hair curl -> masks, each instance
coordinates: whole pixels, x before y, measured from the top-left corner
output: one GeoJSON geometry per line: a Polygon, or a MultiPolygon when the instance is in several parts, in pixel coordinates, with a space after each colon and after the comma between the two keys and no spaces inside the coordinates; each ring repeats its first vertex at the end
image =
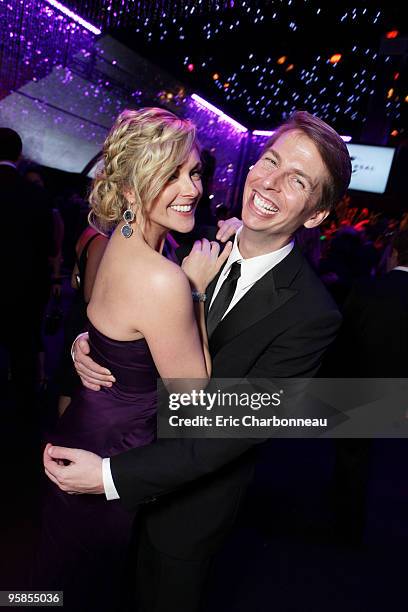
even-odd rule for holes
{"type": "Polygon", "coordinates": [[[152,107],[135,110],[125,110],[118,117],[104,143],[102,155],[89,198],[91,209],[90,217],[95,225],[103,231],[110,231],[121,220],[123,213],[129,206],[128,195],[134,196],[134,206],[143,218],[145,205],[152,202],[157,198],[171,176],[179,166],[183,164],[194,147],[199,148],[194,124],[189,120],[180,118],[166,110],[152,107]]]}

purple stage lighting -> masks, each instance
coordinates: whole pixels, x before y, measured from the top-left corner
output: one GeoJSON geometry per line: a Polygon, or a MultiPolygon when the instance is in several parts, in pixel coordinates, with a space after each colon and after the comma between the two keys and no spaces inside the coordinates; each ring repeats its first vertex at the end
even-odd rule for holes
{"type": "Polygon", "coordinates": [[[96,35],[101,35],[101,30],[97,28],[63,5],[59,2],[55,0],[45,0],[47,3],[57,9],[77,23],[79,24],[91,32],[96,35]]]}
{"type": "Polygon", "coordinates": [[[227,115],[225,113],[196,94],[192,94],[191,97],[194,101],[211,111],[222,119],[228,122],[240,132],[248,132],[248,129],[240,124],[236,121],[227,115]]]}
{"type": "Polygon", "coordinates": [[[255,136],[272,136],[274,133],[274,129],[273,131],[263,130],[255,130],[251,133],[255,136]]]}

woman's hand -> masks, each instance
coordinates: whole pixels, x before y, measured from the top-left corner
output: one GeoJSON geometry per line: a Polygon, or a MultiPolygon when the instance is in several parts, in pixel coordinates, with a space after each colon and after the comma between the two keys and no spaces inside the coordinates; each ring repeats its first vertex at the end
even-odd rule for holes
{"type": "Polygon", "coordinates": [[[242,221],[235,217],[226,220],[222,220],[218,221],[218,231],[216,235],[216,239],[221,242],[225,242],[229,239],[233,237],[242,226],[242,221]]]}
{"type": "Polygon", "coordinates": [[[183,261],[181,266],[188,278],[193,289],[202,293],[204,293],[208,285],[216,276],[227,259],[232,249],[232,242],[227,242],[221,254],[219,244],[214,241],[210,242],[204,238],[195,242],[189,255],[183,261]]]}

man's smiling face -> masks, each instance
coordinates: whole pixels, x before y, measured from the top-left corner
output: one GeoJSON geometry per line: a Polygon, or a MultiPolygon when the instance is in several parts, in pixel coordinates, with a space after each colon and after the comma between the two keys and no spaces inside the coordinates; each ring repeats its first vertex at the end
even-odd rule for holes
{"type": "Polygon", "coordinates": [[[328,211],[316,211],[316,206],[321,198],[323,182],[328,179],[327,169],[315,144],[306,134],[299,130],[294,129],[282,134],[255,164],[248,174],[244,188],[242,218],[244,225],[249,229],[274,236],[291,236],[297,228],[303,225],[311,227],[317,226],[327,216],[328,211]]]}

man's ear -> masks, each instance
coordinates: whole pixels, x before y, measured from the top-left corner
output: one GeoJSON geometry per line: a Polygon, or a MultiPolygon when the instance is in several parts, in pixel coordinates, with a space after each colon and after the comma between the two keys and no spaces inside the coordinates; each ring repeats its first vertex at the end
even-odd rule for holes
{"type": "Polygon", "coordinates": [[[311,217],[304,222],[304,227],[309,229],[312,228],[316,227],[321,224],[324,220],[329,215],[330,211],[328,210],[318,210],[313,213],[311,217]]]}

